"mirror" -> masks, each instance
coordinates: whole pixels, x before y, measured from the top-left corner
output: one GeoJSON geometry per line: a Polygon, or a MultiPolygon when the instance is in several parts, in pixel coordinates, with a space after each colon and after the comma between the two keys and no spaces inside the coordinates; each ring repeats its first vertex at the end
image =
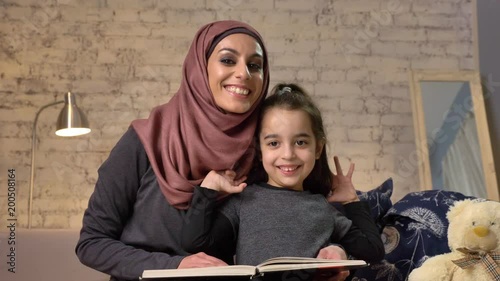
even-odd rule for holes
{"type": "Polygon", "coordinates": [[[495,200],[499,201],[499,190],[495,170],[484,104],[484,99],[479,72],[472,71],[450,72],[425,71],[413,71],[410,75],[410,82],[413,116],[419,162],[419,173],[421,190],[437,189],[442,190],[456,191],[466,195],[495,200]]]}

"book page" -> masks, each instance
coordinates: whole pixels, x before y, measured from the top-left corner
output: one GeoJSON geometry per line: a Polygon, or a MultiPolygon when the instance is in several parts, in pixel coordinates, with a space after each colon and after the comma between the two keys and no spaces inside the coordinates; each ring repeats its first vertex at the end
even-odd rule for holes
{"type": "Polygon", "coordinates": [[[337,260],[295,257],[280,257],[270,259],[262,263],[256,267],[247,265],[239,265],[212,267],[180,269],[171,269],[145,270],[141,278],[147,280],[177,278],[188,278],[207,277],[248,276],[249,278],[266,273],[303,270],[340,271],[368,266],[366,262],[361,260],[337,260]]]}
{"type": "Polygon", "coordinates": [[[184,277],[207,276],[252,276],[256,274],[256,269],[254,266],[238,265],[233,266],[206,267],[200,268],[172,269],[149,270],[145,270],[142,275],[142,279],[164,278],[175,277],[184,277]]]}
{"type": "Polygon", "coordinates": [[[258,265],[257,267],[260,267],[272,264],[300,264],[317,263],[321,263],[336,264],[341,263],[358,264],[362,265],[367,263],[366,262],[362,260],[342,260],[322,259],[316,258],[294,257],[278,257],[276,258],[272,258],[265,261],[258,265]]]}
{"type": "Polygon", "coordinates": [[[302,270],[307,269],[317,269],[335,271],[340,271],[358,268],[367,266],[366,262],[362,260],[333,260],[325,259],[303,258],[274,258],[266,261],[260,264],[257,268],[260,273],[280,271],[302,270]]]}

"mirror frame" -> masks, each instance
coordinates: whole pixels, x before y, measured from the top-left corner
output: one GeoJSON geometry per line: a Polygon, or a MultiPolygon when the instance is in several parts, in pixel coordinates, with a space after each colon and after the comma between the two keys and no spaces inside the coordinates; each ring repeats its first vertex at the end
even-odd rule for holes
{"type": "Polygon", "coordinates": [[[436,71],[414,70],[410,72],[410,84],[411,98],[415,137],[417,152],[419,159],[419,168],[420,190],[432,190],[432,181],[426,132],[421,88],[420,81],[445,82],[469,82],[475,117],[479,144],[480,144],[482,162],[484,179],[488,199],[499,201],[499,189],[497,181],[490,137],[486,115],[483,91],[479,72],[475,71],[458,71],[454,72],[446,71],[436,71]]]}

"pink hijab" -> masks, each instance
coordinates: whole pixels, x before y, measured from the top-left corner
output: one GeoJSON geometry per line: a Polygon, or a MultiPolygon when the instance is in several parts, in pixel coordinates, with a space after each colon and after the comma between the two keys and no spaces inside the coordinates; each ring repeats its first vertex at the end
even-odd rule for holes
{"type": "Polygon", "coordinates": [[[235,21],[220,21],[205,25],[196,34],[183,65],[183,75],[180,88],[170,101],[153,109],[148,119],[133,120],[132,125],[141,140],[157,178],[159,186],[167,201],[173,206],[179,209],[188,209],[192,196],[194,186],[200,184],[210,170],[234,169],[240,177],[246,174],[250,171],[254,154],[254,145],[253,138],[257,123],[259,108],[267,93],[269,82],[269,70],[267,54],[260,35],[257,31],[247,24],[235,21]],[[264,75],[262,93],[259,99],[248,112],[241,114],[224,113],[219,110],[215,103],[209,86],[207,68],[207,54],[212,44],[221,41],[220,35],[227,36],[232,29],[240,30],[234,33],[245,33],[253,36],[259,42],[264,53],[264,75]]]}

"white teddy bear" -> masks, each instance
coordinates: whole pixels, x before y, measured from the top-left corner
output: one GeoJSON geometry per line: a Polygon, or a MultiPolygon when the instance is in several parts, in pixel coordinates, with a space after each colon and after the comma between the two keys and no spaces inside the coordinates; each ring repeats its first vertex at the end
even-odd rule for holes
{"type": "Polygon", "coordinates": [[[449,221],[448,236],[448,242],[451,252],[429,258],[423,263],[421,267],[414,269],[409,276],[409,281],[449,280],[450,281],[468,280],[475,281],[500,281],[500,202],[492,201],[475,201],[467,199],[456,203],[450,209],[447,215],[449,221]]]}

